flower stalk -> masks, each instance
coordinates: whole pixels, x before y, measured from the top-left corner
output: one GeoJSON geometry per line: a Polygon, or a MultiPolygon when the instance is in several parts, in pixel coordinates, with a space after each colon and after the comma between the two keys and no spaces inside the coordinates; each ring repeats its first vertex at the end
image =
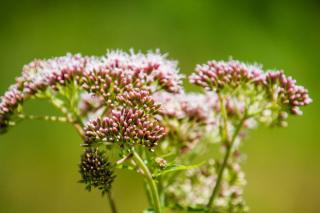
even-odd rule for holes
{"type": "Polygon", "coordinates": [[[146,165],[143,160],[138,153],[134,150],[132,150],[134,160],[140,169],[141,169],[150,189],[150,193],[152,198],[153,204],[154,206],[153,207],[156,213],[160,213],[162,212],[160,200],[158,190],[155,182],[149,169],[146,165]]]}

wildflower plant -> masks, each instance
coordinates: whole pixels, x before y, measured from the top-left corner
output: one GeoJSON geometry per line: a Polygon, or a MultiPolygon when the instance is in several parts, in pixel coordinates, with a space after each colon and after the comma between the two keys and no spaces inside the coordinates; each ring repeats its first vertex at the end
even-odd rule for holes
{"type": "Polygon", "coordinates": [[[146,193],[150,206],[145,212],[245,212],[249,210],[243,198],[243,193],[246,182],[244,173],[241,168],[242,156],[240,148],[241,142],[249,130],[262,124],[269,126],[287,126],[287,116],[292,115],[302,115],[302,107],[312,102],[305,88],[297,85],[294,79],[285,75],[282,71],[264,71],[261,66],[246,64],[235,60],[223,61],[213,61],[197,66],[194,72],[188,78],[191,83],[201,87],[204,92],[196,93],[188,93],[183,90],[182,80],[184,76],[180,74],[176,61],[172,61],[158,51],[145,53],[117,51],[109,51],[103,56],[68,55],[46,60],[35,60],[23,68],[22,74],[0,99],[0,133],[4,133],[21,121],[40,119],[48,121],[70,123],[79,134],[82,140],[83,152],[79,162],[80,183],[84,183],[87,190],[97,189],[109,199],[111,209],[113,213],[117,212],[116,203],[112,196],[112,184],[116,179],[115,170],[125,169],[139,173],[144,177],[146,193]],[[61,116],[27,114],[24,109],[24,103],[34,99],[45,99],[61,112],[61,116]]]}

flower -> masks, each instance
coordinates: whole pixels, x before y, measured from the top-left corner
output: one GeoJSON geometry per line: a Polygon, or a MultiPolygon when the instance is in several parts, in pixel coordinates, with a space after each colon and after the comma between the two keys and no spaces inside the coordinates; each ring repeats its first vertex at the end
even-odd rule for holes
{"type": "Polygon", "coordinates": [[[151,114],[155,114],[159,111],[160,105],[161,104],[155,103],[154,97],[149,94],[151,93],[147,90],[135,89],[130,89],[122,93],[117,95],[116,97],[116,101],[119,106],[128,107],[138,109],[140,109],[147,113],[151,114]]]}
{"type": "Polygon", "coordinates": [[[170,152],[172,148],[180,153],[185,153],[193,149],[204,136],[208,133],[214,135],[218,129],[215,115],[216,116],[214,109],[216,108],[216,95],[212,93],[208,93],[204,94],[200,93],[185,93],[173,94],[166,92],[158,92],[153,95],[155,101],[161,105],[159,112],[160,114],[160,119],[164,126],[166,126],[168,133],[162,145],[163,153],[170,152]]]}
{"type": "Polygon", "coordinates": [[[292,114],[297,115],[302,115],[301,106],[305,106],[312,103],[312,99],[309,97],[308,90],[302,86],[296,85],[296,81],[292,77],[288,77],[281,71],[271,71],[266,74],[266,84],[269,89],[270,96],[272,101],[276,101],[279,105],[282,105],[284,109],[292,114]]]}
{"type": "Polygon", "coordinates": [[[24,100],[24,97],[22,93],[18,90],[17,90],[16,86],[12,85],[9,89],[0,99],[0,133],[5,133],[8,127],[11,115],[15,112],[18,107],[18,106],[22,104],[24,100]]]}
{"type": "Polygon", "coordinates": [[[124,108],[120,110],[112,110],[110,115],[101,119],[100,118],[91,121],[86,125],[85,130],[86,140],[86,144],[90,145],[96,141],[103,141],[115,143],[119,144],[122,147],[129,146],[129,147],[136,144],[140,144],[147,147],[152,150],[153,147],[157,145],[159,140],[165,135],[165,130],[158,121],[144,113],[142,110],[134,109],[128,109],[124,108]]]}
{"type": "Polygon", "coordinates": [[[308,105],[312,102],[307,90],[302,86],[297,85],[295,80],[291,77],[287,77],[282,71],[277,71],[271,70],[267,71],[263,71],[261,66],[247,64],[232,60],[226,62],[222,61],[210,61],[206,64],[197,66],[195,72],[190,75],[189,79],[191,83],[198,85],[209,91],[214,91],[218,94],[222,95],[225,100],[227,113],[231,116],[236,115],[236,119],[241,119],[244,115],[255,119],[260,122],[268,124],[278,124],[282,126],[286,126],[287,113],[298,115],[302,114],[300,107],[308,105]]]}
{"type": "Polygon", "coordinates": [[[58,85],[64,86],[74,80],[79,78],[83,72],[86,62],[86,58],[81,56],[80,54],[73,55],[68,53],[66,56],[57,57],[46,60],[41,60],[37,59],[28,64],[23,67],[23,71],[21,76],[17,78],[17,84],[19,89],[25,93],[32,95],[40,91],[43,91],[49,87],[56,89],[58,85]]]}
{"type": "Polygon", "coordinates": [[[187,93],[171,94],[167,92],[158,92],[153,95],[156,102],[160,104],[160,113],[162,116],[175,118],[180,119],[185,119],[194,120],[198,122],[208,123],[213,122],[213,110],[216,106],[216,95],[211,93],[202,94],[200,93],[187,93]]]}
{"type": "Polygon", "coordinates": [[[206,64],[201,65],[197,65],[195,72],[189,78],[190,82],[194,84],[198,85],[208,90],[220,91],[226,87],[231,88],[235,88],[244,83],[250,82],[259,83],[263,81],[264,77],[263,72],[260,66],[247,64],[234,60],[230,60],[226,62],[224,61],[218,61],[212,60],[214,61],[210,61],[206,64]]]}
{"type": "Polygon", "coordinates": [[[79,167],[79,171],[82,178],[80,182],[85,184],[87,190],[91,191],[92,188],[96,188],[102,191],[102,195],[110,191],[113,182],[115,178],[112,163],[108,162],[103,151],[99,151],[98,148],[93,149],[91,148],[87,148],[81,157],[81,161],[79,167]]]}

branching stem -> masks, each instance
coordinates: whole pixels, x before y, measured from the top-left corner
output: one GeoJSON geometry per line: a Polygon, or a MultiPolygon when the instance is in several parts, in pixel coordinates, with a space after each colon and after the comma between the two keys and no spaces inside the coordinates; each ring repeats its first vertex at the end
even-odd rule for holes
{"type": "Polygon", "coordinates": [[[239,133],[242,128],[245,121],[248,118],[246,114],[245,115],[240,121],[240,122],[236,127],[232,136],[230,139],[228,135],[229,133],[227,125],[227,115],[225,107],[225,103],[223,98],[219,93],[219,101],[220,99],[222,118],[223,116],[224,131],[222,134],[223,141],[226,146],[226,152],[221,166],[220,166],[218,175],[215,186],[212,192],[207,205],[207,208],[210,209],[213,203],[215,198],[219,192],[225,169],[226,169],[233,147],[235,141],[239,133]]]}

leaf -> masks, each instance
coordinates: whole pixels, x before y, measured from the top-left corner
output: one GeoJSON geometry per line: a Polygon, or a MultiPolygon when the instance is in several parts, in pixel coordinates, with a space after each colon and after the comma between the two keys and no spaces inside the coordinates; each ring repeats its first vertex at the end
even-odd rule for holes
{"type": "Polygon", "coordinates": [[[169,165],[164,169],[161,170],[154,173],[153,176],[156,177],[167,174],[173,172],[187,170],[198,168],[204,164],[206,162],[202,162],[197,164],[191,165],[180,165],[172,164],[174,165],[169,165]]]}

